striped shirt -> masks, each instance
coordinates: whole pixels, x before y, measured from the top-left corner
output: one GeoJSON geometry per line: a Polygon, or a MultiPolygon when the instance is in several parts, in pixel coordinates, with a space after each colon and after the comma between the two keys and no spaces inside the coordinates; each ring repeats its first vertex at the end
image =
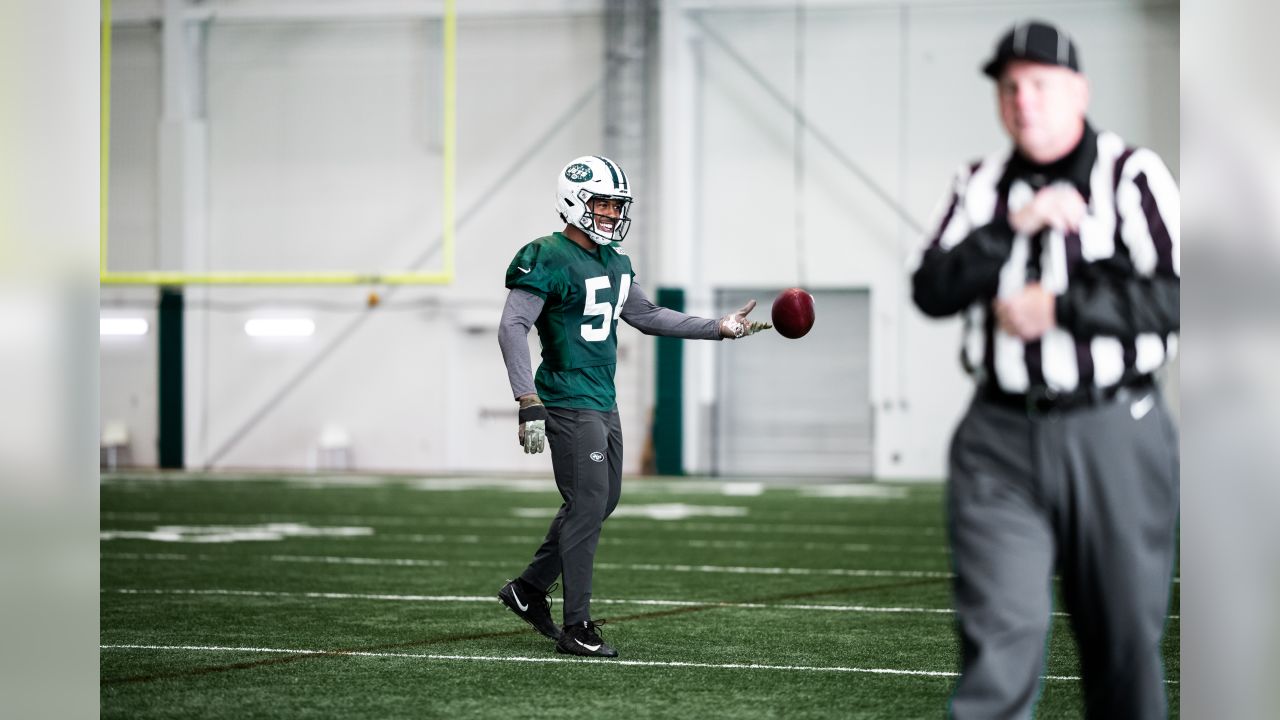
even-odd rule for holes
{"type": "Polygon", "coordinates": [[[964,323],[961,363],[979,384],[994,384],[1001,390],[1015,394],[1043,388],[1058,392],[1114,387],[1153,373],[1175,355],[1179,322],[1179,191],[1168,169],[1153,151],[1128,146],[1114,132],[1095,133],[1088,125],[1080,145],[1068,157],[1050,166],[1037,166],[1006,149],[961,168],[941,206],[913,277],[913,298],[926,314],[939,317],[962,312],[964,323]],[[1078,233],[1045,229],[1031,236],[1013,231],[1007,217],[1032,199],[1038,187],[1065,183],[1076,188],[1088,204],[1078,233]],[[1056,326],[1037,340],[1025,342],[999,328],[992,309],[993,299],[1015,295],[1034,281],[1055,296],[1056,326]]]}

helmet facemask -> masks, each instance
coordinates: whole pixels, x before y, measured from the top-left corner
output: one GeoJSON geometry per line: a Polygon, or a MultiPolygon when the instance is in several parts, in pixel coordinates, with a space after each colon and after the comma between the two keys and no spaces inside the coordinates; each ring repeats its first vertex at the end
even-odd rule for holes
{"type": "Polygon", "coordinates": [[[630,225],[629,211],[632,200],[630,197],[602,195],[594,194],[584,188],[578,191],[578,200],[583,203],[583,213],[577,224],[596,244],[606,245],[615,242],[620,242],[625,238],[630,225]],[[598,198],[616,201],[620,201],[622,205],[619,214],[616,218],[598,214],[592,211],[593,203],[598,198]],[[606,226],[612,225],[611,229],[599,227],[602,220],[606,226]]]}

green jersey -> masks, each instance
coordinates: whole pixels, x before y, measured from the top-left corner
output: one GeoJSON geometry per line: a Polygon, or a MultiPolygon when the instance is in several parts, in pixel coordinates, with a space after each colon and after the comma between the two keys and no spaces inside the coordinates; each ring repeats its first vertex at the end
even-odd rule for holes
{"type": "Polygon", "coordinates": [[[506,288],[524,290],[541,298],[546,302],[535,324],[542,347],[542,362],[535,375],[535,384],[539,395],[546,406],[610,411],[615,407],[616,326],[627,298],[634,275],[630,260],[616,245],[599,246],[593,251],[585,250],[561,233],[557,232],[525,245],[516,255],[506,272],[506,288]]]}

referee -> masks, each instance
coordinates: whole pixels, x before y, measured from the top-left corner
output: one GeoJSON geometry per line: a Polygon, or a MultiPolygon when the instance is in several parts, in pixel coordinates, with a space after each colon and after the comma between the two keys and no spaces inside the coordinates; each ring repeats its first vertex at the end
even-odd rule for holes
{"type": "Polygon", "coordinates": [[[954,718],[1024,718],[1032,715],[1044,666],[1056,571],[1078,644],[1088,718],[1161,718],[1167,713],[1160,645],[1168,605],[1178,511],[1177,436],[1152,375],[1175,354],[1179,317],[1179,193],[1159,156],[1091,125],[1085,116],[1090,94],[1075,44],[1066,33],[1042,21],[1019,22],[1002,37],[983,71],[996,82],[999,115],[1013,145],[958,170],[912,280],[914,302],[930,317],[964,316],[961,362],[976,382],[975,398],[954,434],[949,457],[947,504],[955,573],[954,598],[962,650],[962,672],[949,706],[954,718]]]}

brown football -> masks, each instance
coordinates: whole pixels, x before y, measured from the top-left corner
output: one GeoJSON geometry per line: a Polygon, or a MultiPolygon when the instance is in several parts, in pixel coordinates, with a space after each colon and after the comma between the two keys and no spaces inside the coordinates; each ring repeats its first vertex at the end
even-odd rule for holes
{"type": "Polygon", "coordinates": [[[802,337],[808,333],[814,324],[815,318],[814,300],[811,294],[800,288],[790,288],[781,292],[774,301],[771,312],[772,322],[778,333],[787,338],[794,339],[802,337]]]}

